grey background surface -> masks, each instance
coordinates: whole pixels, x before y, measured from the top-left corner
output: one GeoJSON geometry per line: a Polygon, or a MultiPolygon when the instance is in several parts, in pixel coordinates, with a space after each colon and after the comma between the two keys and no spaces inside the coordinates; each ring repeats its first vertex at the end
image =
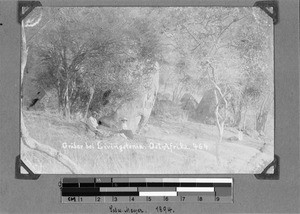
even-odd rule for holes
{"type": "MultiPolygon", "coordinates": [[[[190,203],[162,204],[148,203],[131,205],[125,204],[115,204],[115,207],[124,209],[126,206],[134,208],[142,208],[149,213],[157,213],[155,209],[156,205],[166,205],[172,207],[175,213],[257,213],[261,212],[282,213],[299,213],[299,188],[300,184],[299,171],[299,55],[299,2],[295,0],[279,0],[279,7],[280,21],[275,27],[275,123],[275,153],[280,156],[280,180],[272,181],[258,180],[252,175],[225,175],[234,178],[234,196],[235,200],[233,204],[196,204],[190,203]]],[[[43,175],[36,181],[15,179],[15,158],[19,153],[19,142],[20,70],[20,26],[17,21],[17,1],[0,1],[0,51],[0,213],[109,213],[109,204],[60,204],[59,180],[64,175],[43,175]]],[[[45,6],[170,6],[252,6],[255,0],[205,1],[139,1],[135,0],[93,1],[85,1],[40,1],[45,6]]],[[[225,177],[221,175],[194,175],[189,177],[225,177]]],[[[170,177],[170,175],[162,177],[170,177]]]]}

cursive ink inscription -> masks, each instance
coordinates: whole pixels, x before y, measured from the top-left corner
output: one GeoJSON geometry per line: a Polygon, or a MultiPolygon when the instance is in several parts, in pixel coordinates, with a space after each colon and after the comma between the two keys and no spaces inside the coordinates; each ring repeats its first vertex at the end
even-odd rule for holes
{"type": "MultiPolygon", "coordinates": [[[[140,208],[131,208],[127,206],[124,208],[117,207],[113,205],[108,206],[110,213],[121,213],[136,214],[147,213],[147,210],[144,210],[140,208]]],[[[175,210],[169,206],[156,206],[155,209],[156,213],[167,214],[175,213],[175,210]]],[[[152,212],[151,212],[149,213],[154,213],[152,212]]]]}
{"type": "Polygon", "coordinates": [[[136,214],[147,213],[147,211],[140,208],[131,208],[126,206],[125,208],[119,208],[115,206],[111,205],[110,204],[109,209],[110,213],[121,213],[136,214]]]}
{"type": "Polygon", "coordinates": [[[174,213],[175,212],[171,207],[167,206],[157,206],[156,208],[156,212],[159,213],[166,213],[164,214],[174,213]]]}

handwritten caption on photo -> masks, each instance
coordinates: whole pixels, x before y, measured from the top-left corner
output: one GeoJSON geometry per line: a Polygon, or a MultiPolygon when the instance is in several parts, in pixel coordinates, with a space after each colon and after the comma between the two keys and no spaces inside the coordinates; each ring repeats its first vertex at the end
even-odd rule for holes
{"type": "Polygon", "coordinates": [[[71,143],[65,143],[67,142],[62,143],[62,148],[65,149],[88,149],[109,150],[117,150],[120,152],[122,152],[126,150],[147,150],[145,149],[152,150],[167,150],[171,151],[180,150],[209,150],[209,149],[208,145],[201,143],[192,143],[191,145],[187,145],[181,142],[179,143],[162,143],[150,142],[145,145],[144,144],[132,143],[104,143],[100,141],[96,142],[98,143],[87,143],[87,142],[79,144],[75,142],[71,143]]]}

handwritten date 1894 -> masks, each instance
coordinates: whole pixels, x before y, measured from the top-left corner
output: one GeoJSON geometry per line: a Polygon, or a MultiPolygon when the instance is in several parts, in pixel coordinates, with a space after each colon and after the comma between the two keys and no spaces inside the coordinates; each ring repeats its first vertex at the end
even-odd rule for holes
{"type": "Polygon", "coordinates": [[[171,207],[167,206],[157,206],[156,209],[157,213],[166,213],[164,214],[170,213],[174,213],[175,212],[171,207]]]}

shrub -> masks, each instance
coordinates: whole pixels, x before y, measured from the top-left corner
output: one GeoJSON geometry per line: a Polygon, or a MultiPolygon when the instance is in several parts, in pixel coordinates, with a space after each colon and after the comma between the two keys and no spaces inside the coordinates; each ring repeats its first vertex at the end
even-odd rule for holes
{"type": "Polygon", "coordinates": [[[185,110],[181,109],[181,107],[173,102],[168,100],[159,100],[157,99],[152,110],[151,114],[156,117],[164,119],[170,119],[175,120],[186,121],[188,118],[188,114],[185,110]]]}

